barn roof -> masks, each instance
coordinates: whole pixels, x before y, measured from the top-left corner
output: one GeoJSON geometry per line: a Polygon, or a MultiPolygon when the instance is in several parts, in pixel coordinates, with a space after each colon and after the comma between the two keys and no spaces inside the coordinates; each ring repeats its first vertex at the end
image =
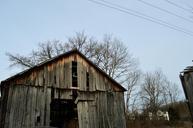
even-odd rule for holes
{"type": "Polygon", "coordinates": [[[81,56],[83,58],[91,65],[96,69],[107,78],[112,82],[119,88],[124,91],[126,91],[126,89],[120,84],[115,80],[108,75],[102,70],[92,62],[84,55],[79,51],[76,49],[69,51],[54,57],[43,62],[30,68],[19,73],[15,75],[10,77],[3,81],[1,81],[1,86],[2,84],[2,83],[7,82],[13,80],[13,79],[25,74],[26,74],[35,69],[41,67],[45,65],[54,62],[52,61],[57,61],[59,59],[63,57],[66,57],[72,54],[77,54],[81,56]]]}
{"type": "Polygon", "coordinates": [[[180,73],[184,73],[193,72],[193,66],[188,66],[180,73]]]}

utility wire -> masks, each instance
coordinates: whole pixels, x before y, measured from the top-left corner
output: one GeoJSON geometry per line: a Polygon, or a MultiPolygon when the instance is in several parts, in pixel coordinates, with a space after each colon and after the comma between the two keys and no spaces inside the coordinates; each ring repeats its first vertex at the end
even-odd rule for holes
{"type": "Polygon", "coordinates": [[[193,23],[193,21],[189,19],[184,17],[172,12],[167,10],[154,5],[148,2],[141,0],[137,0],[140,2],[147,5],[162,11],[174,16],[175,16],[186,21],[193,23]]]}
{"type": "Polygon", "coordinates": [[[192,11],[177,4],[168,0],[165,0],[166,2],[174,6],[183,10],[187,12],[192,13],[192,11]]]}
{"type": "Polygon", "coordinates": [[[151,22],[158,24],[171,29],[184,33],[188,35],[193,36],[193,32],[189,30],[187,30],[183,28],[173,25],[161,20],[155,18],[133,10],[123,7],[122,6],[111,3],[104,0],[100,0],[96,1],[97,0],[87,0],[93,3],[107,7],[121,12],[137,17],[151,22]]]}
{"type": "Polygon", "coordinates": [[[126,8],[122,6],[109,2],[105,0],[98,0],[104,2],[111,5],[125,10],[133,12],[142,16],[144,16],[151,19],[155,21],[159,21],[157,22],[161,23],[171,26],[175,28],[177,28],[190,33],[193,34],[193,32],[184,28],[174,25],[171,24],[167,22],[156,18],[145,14],[131,9],[126,8]]]}

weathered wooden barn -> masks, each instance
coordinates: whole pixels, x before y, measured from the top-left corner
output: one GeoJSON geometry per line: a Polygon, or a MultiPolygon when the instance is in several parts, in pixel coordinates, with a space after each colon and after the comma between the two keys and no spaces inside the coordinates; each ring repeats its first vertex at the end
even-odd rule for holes
{"type": "Polygon", "coordinates": [[[188,104],[192,119],[193,122],[193,66],[189,66],[180,73],[180,77],[182,85],[185,95],[186,98],[188,102],[187,102],[188,104]]]}
{"type": "Polygon", "coordinates": [[[45,127],[68,128],[126,128],[124,106],[124,93],[125,89],[118,83],[96,66],[77,50],[72,50],[40,64],[13,76],[1,82],[1,95],[0,122],[0,128],[39,128],[45,127]]]}

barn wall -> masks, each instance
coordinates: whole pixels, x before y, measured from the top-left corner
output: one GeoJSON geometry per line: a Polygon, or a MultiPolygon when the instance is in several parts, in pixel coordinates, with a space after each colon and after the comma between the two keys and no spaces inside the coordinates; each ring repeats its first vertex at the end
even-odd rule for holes
{"type": "Polygon", "coordinates": [[[7,100],[7,104],[4,107],[1,112],[4,116],[0,116],[5,120],[1,120],[0,127],[1,128],[32,128],[36,126],[49,126],[50,120],[50,106],[51,100],[52,98],[59,99],[72,99],[71,95],[72,95],[71,91],[63,89],[54,89],[54,97],[51,97],[51,92],[53,88],[49,87],[46,88],[41,86],[18,85],[11,85],[13,86],[9,86],[7,96],[3,96],[3,100],[7,100]]]}
{"type": "Polygon", "coordinates": [[[186,86],[183,88],[185,89],[188,100],[188,104],[189,104],[192,117],[193,117],[193,92],[192,94],[193,88],[193,72],[186,72],[188,73],[184,73],[184,81],[183,81],[185,85],[182,86],[186,86]]]}
{"type": "Polygon", "coordinates": [[[35,87],[22,85],[18,85],[16,86],[10,86],[9,89],[8,98],[7,100],[6,111],[2,111],[2,113],[5,113],[5,123],[0,125],[3,128],[31,128],[35,126],[48,126],[49,124],[50,119],[49,114],[50,103],[51,97],[50,98],[51,89],[49,88],[45,89],[41,87],[35,87]],[[39,121],[38,119],[39,117],[39,121]]]}
{"type": "Polygon", "coordinates": [[[3,127],[5,123],[5,116],[7,108],[7,101],[9,92],[9,88],[7,87],[3,89],[2,90],[2,85],[1,88],[1,102],[2,100],[0,107],[1,105],[0,116],[0,128],[4,128],[3,127]]]}
{"type": "MultiPolygon", "coordinates": [[[[35,126],[49,126],[50,118],[51,88],[46,89],[42,87],[29,86],[21,85],[15,86],[10,86],[8,97],[7,108],[5,118],[5,124],[3,128],[32,128],[35,126]],[[39,116],[40,120],[38,123],[38,117],[39,116]]],[[[79,128],[117,128],[122,127],[120,128],[125,128],[125,122],[124,107],[123,94],[120,92],[110,92],[98,91],[96,92],[80,92],[79,95],[77,104],[78,112],[79,128]]],[[[55,93],[55,98],[68,99],[68,95],[64,95],[70,92],[56,88],[55,93]]]]}

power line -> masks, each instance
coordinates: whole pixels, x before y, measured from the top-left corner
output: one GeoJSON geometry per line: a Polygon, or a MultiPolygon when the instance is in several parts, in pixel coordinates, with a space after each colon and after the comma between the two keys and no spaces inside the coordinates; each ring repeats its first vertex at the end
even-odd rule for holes
{"type": "Polygon", "coordinates": [[[193,36],[193,32],[189,30],[187,30],[183,28],[173,25],[159,19],[157,19],[155,18],[133,10],[123,7],[122,6],[111,3],[104,0],[97,0],[99,1],[93,0],[87,0],[93,3],[107,7],[121,12],[137,17],[151,22],[158,24],[163,26],[177,31],[182,32],[188,35],[193,36]],[[102,2],[99,2],[100,1],[102,2]]]}
{"type": "Polygon", "coordinates": [[[174,6],[183,10],[187,12],[192,13],[192,11],[177,4],[168,0],[165,0],[166,2],[174,6]]]}
{"type": "MultiPolygon", "coordinates": [[[[160,23],[167,24],[165,25],[171,26],[175,28],[180,29],[186,32],[188,32],[192,34],[193,34],[193,32],[184,28],[174,25],[162,20],[156,18],[145,14],[131,9],[126,8],[122,6],[103,0],[99,0],[101,1],[114,6],[125,10],[133,12],[142,16],[144,16],[155,21],[158,21],[160,23]]],[[[96,0],[92,0],[94,1],[96,0]]]]}
{"type": "Polygon", "coordinates": [[[173,25],[159,19],[157,19],[155,18],[133,10],[123,7],[122,6],[111,3],[104,0],[100,0],[101,2],[97,1],[93,0],[87,0],[93,2],[100,5],[106,6],[106,7],[110,8],[126,13],[140,18],[156,23],[169,28],[172,29],[185,33],[189,35],[193,36],[193,32],[189,30],[187,30],[183,28],[173,25]],[[103,2],[106,2],[104,3],[100,3],[103,2]]]}
{"type": "Polygon", "coordinates": [[[184,17],[172,12],[165,9],[159,7],[147,2],[142,0],[137,0],[140,2],[147,5],[162,11],[174,16],[175,16],[186,21],[193,23],[193,21],[189,19],[184,17]]]}

